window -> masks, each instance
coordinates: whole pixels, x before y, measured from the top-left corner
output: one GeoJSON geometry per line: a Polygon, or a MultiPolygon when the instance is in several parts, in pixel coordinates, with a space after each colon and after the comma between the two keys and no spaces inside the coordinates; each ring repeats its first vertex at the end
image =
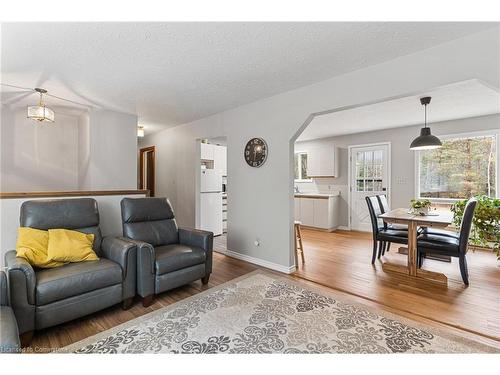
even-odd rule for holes
{"type": "Polygon", "coordinates": [[[311,181],[311,180],[307,175],[307,153],[303,152],[299,153],[295,153],[295,180],[298,181],[311,181]]]}
{"type": "Polygon", "coordinates": [[[418,157],[418,194],[420,198],[465,199],[475,195],[486,195],[490,197],[495,197],[499,194],[497,190],[498,156],[497,136],[493,134],[442,138],[443,147],[434,150],[420,151],[418,157]]]}
{"type": "Polygon", "coordinates": [[[378,192],[383,190],[382,184],[383,178],[383,150],[370,150],[368,151],[358,151],[356,154],[356,191],[361,192],[365,192],[374,191],[378,192]]]}

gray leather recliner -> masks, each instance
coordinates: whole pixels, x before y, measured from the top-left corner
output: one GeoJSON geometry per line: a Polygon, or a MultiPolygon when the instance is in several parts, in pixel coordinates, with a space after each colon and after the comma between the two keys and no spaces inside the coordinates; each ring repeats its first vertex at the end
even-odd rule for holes
{"type": "Polygon", "coordinates": [[[10,306],[8,292],[8,287],[6,275],[3,271],[0,271],[0,353],[17,353],[21,351],[18,329],[16,319],[13,311],[10,306]]]}
{"type": "Polygon", "coordinates": [[[11,303],[17,320],[23,346],[29,343],[34,331],[72,320],[122,302],[124,310],[130,306],[135,295],[137,249],[135,245],[122,239],[111,237],[102,238],[99,223],[99,215],[97,202],[90,198],[46,200],[25,201],[20,208],[20,226],[46,230],[60,228],[95,234],[93,248],[100,259],[96,261],[89,261],[67,264],[53,269],[40,269],[32,267],[24,258],[16,257],[16,251],[6,252],[5,261],[9,274],[11,303]]]}
{"type": "Polygon", "coordinates": [[[124,238],[137,245],[137,294],[141,296],[144,307],[152,303],[154,295],[178,287],[201,278],[203,284],[207,284],[212,268],[213,233],[199,230],[178,228],[170,202],[165,198],[124,198],[121,202],[121,208],[124,238]]]}

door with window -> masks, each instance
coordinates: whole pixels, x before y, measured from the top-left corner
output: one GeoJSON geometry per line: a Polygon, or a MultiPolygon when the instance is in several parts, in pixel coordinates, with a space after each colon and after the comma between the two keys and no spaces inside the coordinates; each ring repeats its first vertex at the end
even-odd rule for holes
{"type": "Polygon", "coordinates": [[[379,144],[381,145],[357,146],[350,148],[350,167],[351,171],[350,188],[350,200],[349,204],[350,214],[350,225],[352,230],[365,231],[371,231],[371,223],[367,205],[365,198],[369,196],[384,194],[390,197],[389,185],[390,171],[389,152],[390,144],[379,144]]]}

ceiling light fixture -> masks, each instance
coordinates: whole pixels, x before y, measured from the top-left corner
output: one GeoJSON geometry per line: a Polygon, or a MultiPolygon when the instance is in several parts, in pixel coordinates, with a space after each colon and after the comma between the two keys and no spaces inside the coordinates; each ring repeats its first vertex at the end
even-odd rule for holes
{"type": "Polygon", "coordinates": [[[144,130],[144,126],[140,126],[140,124],[137,128],[137,136],[140,137],[144,137],[145,133],[144,130]]]}
{"type": "Polygon", "coordinates": [[[47,94],[47,90],[40,88],[33,89],[40,94],[40,99],[38,105],[32,106],[27,106],[27,117],[31,119],[35,120],[39,122],[55,122],[55,115],[53,110],[45,105],[43,101],[43,94],[47,94]]]}
{"type": "Polygon", "coordinates": [[[434,149],[442,147],[442,144],[439,138],[431,134],[431,129],[427,125],[427,105],[431,102],[431,97],[421,97],[420,100],[421,104],[424,105],[425,117],[424,127],[420,130],[420,136],[414,139],[410,145],[410,149],[415,151],[420,150],[427,150],[434,149]]]}

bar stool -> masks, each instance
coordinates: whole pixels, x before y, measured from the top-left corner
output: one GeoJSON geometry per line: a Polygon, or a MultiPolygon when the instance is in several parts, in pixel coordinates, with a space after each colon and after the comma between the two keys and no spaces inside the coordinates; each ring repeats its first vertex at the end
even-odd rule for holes
{"type": "Polygon", "coordinates": [[[297,269],[298,267],[298,255],[300,252],[302,263],[305,263],[303,246],[302,242],[301,231],[301,222],[299,221],[294,221],[295,242],[295,262],[297,269]]]}

